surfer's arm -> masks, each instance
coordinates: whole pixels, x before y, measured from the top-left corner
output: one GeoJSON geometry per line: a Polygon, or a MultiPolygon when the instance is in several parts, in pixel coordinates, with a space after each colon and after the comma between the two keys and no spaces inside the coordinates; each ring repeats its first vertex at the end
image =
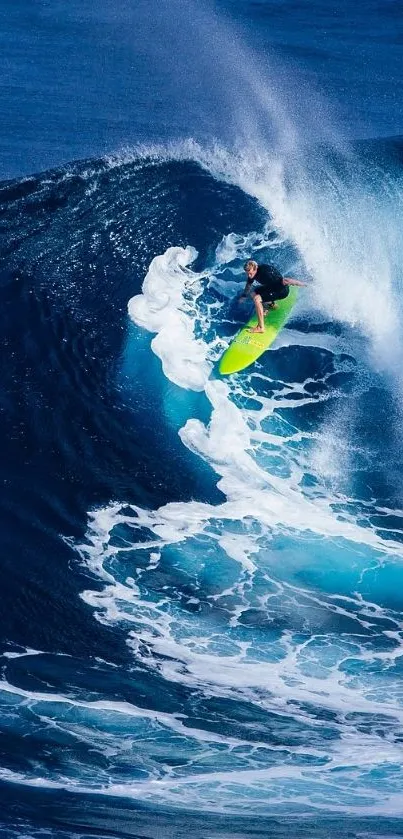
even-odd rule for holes
{"type": "Polygon", "coordinates": [[[283,284],[287,285],[300,286],[307,286],[307,283],[293,278],[284,277],[283,280],[283,284]]]}
{"type": "Polygon", "coordinates": [[[240,300],[241,299],[249,295],[250,292],[253,284],[253,280],[247,280],[243,291],[240,296],[240,300]]]}

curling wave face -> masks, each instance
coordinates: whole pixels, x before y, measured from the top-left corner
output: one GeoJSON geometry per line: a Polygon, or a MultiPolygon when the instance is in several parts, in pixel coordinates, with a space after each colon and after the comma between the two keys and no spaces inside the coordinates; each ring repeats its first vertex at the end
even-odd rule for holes
{"type": "MultiPolygon", "coordinates": [[[[364,163],[347,172],[330,160],[303,184],[298,168],[292,186],[279,164],[183,145],[162,154],[137,154],[5,187],[2,195],[10,269],[1,285],[8,317],[26,324],[22,347],[4,327],[12,361],[4,382],[11,394],[29,357],[32,370],[20,391],[19,433],[10,403],[3,420],[17,459],[6,502],[17,522],[27,518],[53,557],[47,590],[36,594],[36,610],[49,599],[47,618],[39,628],[33,616],[17,634],[8,616],[0,697],[4,730],[17,743],[25,735],[26,749],[7,751],[1,771],[3,781],[47,791],[68,790],[84,801],[85,795],[112,796],[184,812],[221,813],[232,818],[262,816],[402,817],[400,749],[403,715],[400,679],[402,642],[401,591],[402,546],[400,468],[399,291],[395,265],[399,239],[396,227],[387,234],[395,249],[374,243],[359,267],[359,248],[349,230],[359,216],[362,242],[392,213],[400,194],[400,173],[377,164],[377,201],[363,199],[364,163]],[[231,302],[242,286],[242,261],[252,253],[291,273],[314,277],[276,347],[247,372],[222,382],[215,374],[215,363],[246,314],[231,302]],[[44,475],[20,500],[20,473],[44,475]],[[313,201],[323,184],[328,184],[327,202],[313,201]],[[62,597],[68,575],[69,597],[62,597]]],[[[33,586],[38,561],[33,550],[27,577],[33,586]]],[[[12,532],[15,547],[22,535],[12,532]]]]}

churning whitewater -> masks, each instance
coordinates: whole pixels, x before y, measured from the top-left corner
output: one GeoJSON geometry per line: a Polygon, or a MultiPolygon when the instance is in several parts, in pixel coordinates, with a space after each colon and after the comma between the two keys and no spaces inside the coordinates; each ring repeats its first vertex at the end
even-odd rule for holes
{"type": "MultiPolygon", "coordinates": [[[[344,272],[341,251],[340,210],[328,197],[323,219],[311,219],[304,203],[278,189],[272,198],[270,168],[266,185],[260,174],[250,179],[248,192],[276,210],[261,231],[232,231],[221,238],[209,263],[192,270],[198,254],[192,245],[171,247],[151,261],[140,292],[128,301],[129,316],[137,328],[129,330],[122,368],[126,389],[135,391],[137,371],[131,363],[148,330],[151,350],[160,360],[160,376],[148,380],[150,419],[154,417],[153,404],[162,401],[163,420],[176,430],[182,444],[210,467],[224,499],[218,504],[172,501],[154,510],[119,502],[92,511],[85,544],[77,545],[81,560],[102,585],[81,595],[99,621],[122,629],[135,663],[167,683],[185,688],[185,699],[180,715],[136,711],[135,735],[164,746],[164,761],[154,758],[145,776],[126,785],[109,776],[107,791],[160,804],[241,814],[308,813],[316,810],[349,814],[400,816],[402,710],[400,675],[403,624],[395,600],[402,559],[400,514],[392,499],[374,496],[382,440],[371,440],[372,452],[356,428],[365,424],[365,405],[385,388],[400,390],[382,342],[400,344],[387,242],[380,252],[366,253],[351,293],[353,254],[348,252],[348,243],[359,244],[346,229],[342,242],[351,269],[344,272]],[[250,370],[224,382],[214,377],[214,365],[235,329],[228,313],[230,301],[242,287],[242,262],[252,253],[276,262],[286,271],[308,271],[313,282],[277,346],[250,370]],[[198,392],[208,419],[195,418],[193,392],[198,392]],[[375,313],[373,302],[381,284],[383,292],[375,313]],[[300,233],[300,253],[290,244],[300,233]],[[381,370],[375,364],[375,352],[381,356],[381,370]],[[325,292],[325,271],[332,282],[325,292]]],[[[400,194],[397,181],[392,191],[359,205],[361,228],[380,224],[400,194]]],[[[353,216],[358,186],[347,183],[343,187],[353,216]]],[[[122,727],[134,728],[127,709],[121,708],[122,727]]],[[[169,469],[182,468],[172,457],[169,469]]]]}

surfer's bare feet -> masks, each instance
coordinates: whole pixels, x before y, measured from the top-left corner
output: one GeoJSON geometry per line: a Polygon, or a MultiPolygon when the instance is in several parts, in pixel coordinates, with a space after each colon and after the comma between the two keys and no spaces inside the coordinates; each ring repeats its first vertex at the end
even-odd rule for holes
{"type": "Polygon", "coordinates": [[[252,333],[264,333],[265,329],[259,326],[257,326],[255,327],[250,329],[249,331],[252,333]]]}

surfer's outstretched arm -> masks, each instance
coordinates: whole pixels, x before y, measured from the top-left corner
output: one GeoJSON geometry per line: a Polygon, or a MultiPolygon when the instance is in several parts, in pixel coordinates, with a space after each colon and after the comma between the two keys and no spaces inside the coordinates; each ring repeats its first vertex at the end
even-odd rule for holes
{"type": "Polygon", "coordinates": [[[301,286],[305,286],[309,285],[305,282],[292,278],[284,277],[283,280],[283,284],[288,285],[301,286]]]}

